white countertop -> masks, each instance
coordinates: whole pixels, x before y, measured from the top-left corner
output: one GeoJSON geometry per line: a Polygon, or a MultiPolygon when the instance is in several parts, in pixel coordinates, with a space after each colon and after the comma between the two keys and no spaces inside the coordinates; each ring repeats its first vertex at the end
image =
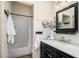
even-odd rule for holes
{"type": "Polygon", "coordinates": [[[51,46],[56,48],[70,55],[75,57],[79,57],[79,47],[71,44],[65,43],[55,40],[51,39],[52,40],[40,40],[45,43],[46,43],[51,46]]]}

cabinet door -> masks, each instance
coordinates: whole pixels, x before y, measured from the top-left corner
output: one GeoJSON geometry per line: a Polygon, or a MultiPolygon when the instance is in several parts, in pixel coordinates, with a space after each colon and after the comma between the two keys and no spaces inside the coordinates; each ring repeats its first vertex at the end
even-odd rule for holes
{"type": "Polygon", "coordinates": [[[40,47],[40,56],[41,58],[45,58],[46,57],[45,55],[45,51],[44,48],[45,50],[44,43],[41,42],[40,47]]]}

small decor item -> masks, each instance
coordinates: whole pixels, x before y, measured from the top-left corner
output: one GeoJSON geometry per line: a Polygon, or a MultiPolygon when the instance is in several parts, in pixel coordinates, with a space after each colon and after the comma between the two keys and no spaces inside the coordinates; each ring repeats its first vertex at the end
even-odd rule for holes
{"type": "Polygon", "coordinates": [[[53,35],[53,31],[54,33],[53,28],[54,30],[55,26],[52,20],[50,21],[45,20],[45,21],[42,22],[42,25],[44,29],[43,34],[45,39],[46,37],[46,39],[49,38],[54,38],[53,35]]]}

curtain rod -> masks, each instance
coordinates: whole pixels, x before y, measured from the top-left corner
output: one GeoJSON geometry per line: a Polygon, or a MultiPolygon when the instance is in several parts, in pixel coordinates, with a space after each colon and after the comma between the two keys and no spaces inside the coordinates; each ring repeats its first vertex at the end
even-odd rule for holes
{"type": "Polygon", "coordinates": [[[28,17],[32,17],[34,16],[30,16],[18,14],[14,13],[10,13],[10,14],[19,16],[28,17]]]}
{"type": "Polygon", "coordinates": [[[5,10],[4,11],[8,18],[9,13],[13,15],[21,16],[26,17],[33,17],[33,16],[21,15],[22,14],[11,13],[5,10]]]}

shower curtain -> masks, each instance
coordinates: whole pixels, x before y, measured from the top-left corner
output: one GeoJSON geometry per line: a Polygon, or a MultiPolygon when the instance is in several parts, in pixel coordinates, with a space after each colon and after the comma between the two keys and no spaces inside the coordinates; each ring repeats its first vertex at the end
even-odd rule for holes
{"type": "Polygon", "coordinates": [[[27,54],[31,54],[32,52],[32,18],[30,17],[26,17],[14,15],[12,15],[14,25],[16,33],[16,36],[14,38],[15,40],[13,45],[10,44],[9,46],[11,49],[11,57],[16,57],[27,54]]]}

